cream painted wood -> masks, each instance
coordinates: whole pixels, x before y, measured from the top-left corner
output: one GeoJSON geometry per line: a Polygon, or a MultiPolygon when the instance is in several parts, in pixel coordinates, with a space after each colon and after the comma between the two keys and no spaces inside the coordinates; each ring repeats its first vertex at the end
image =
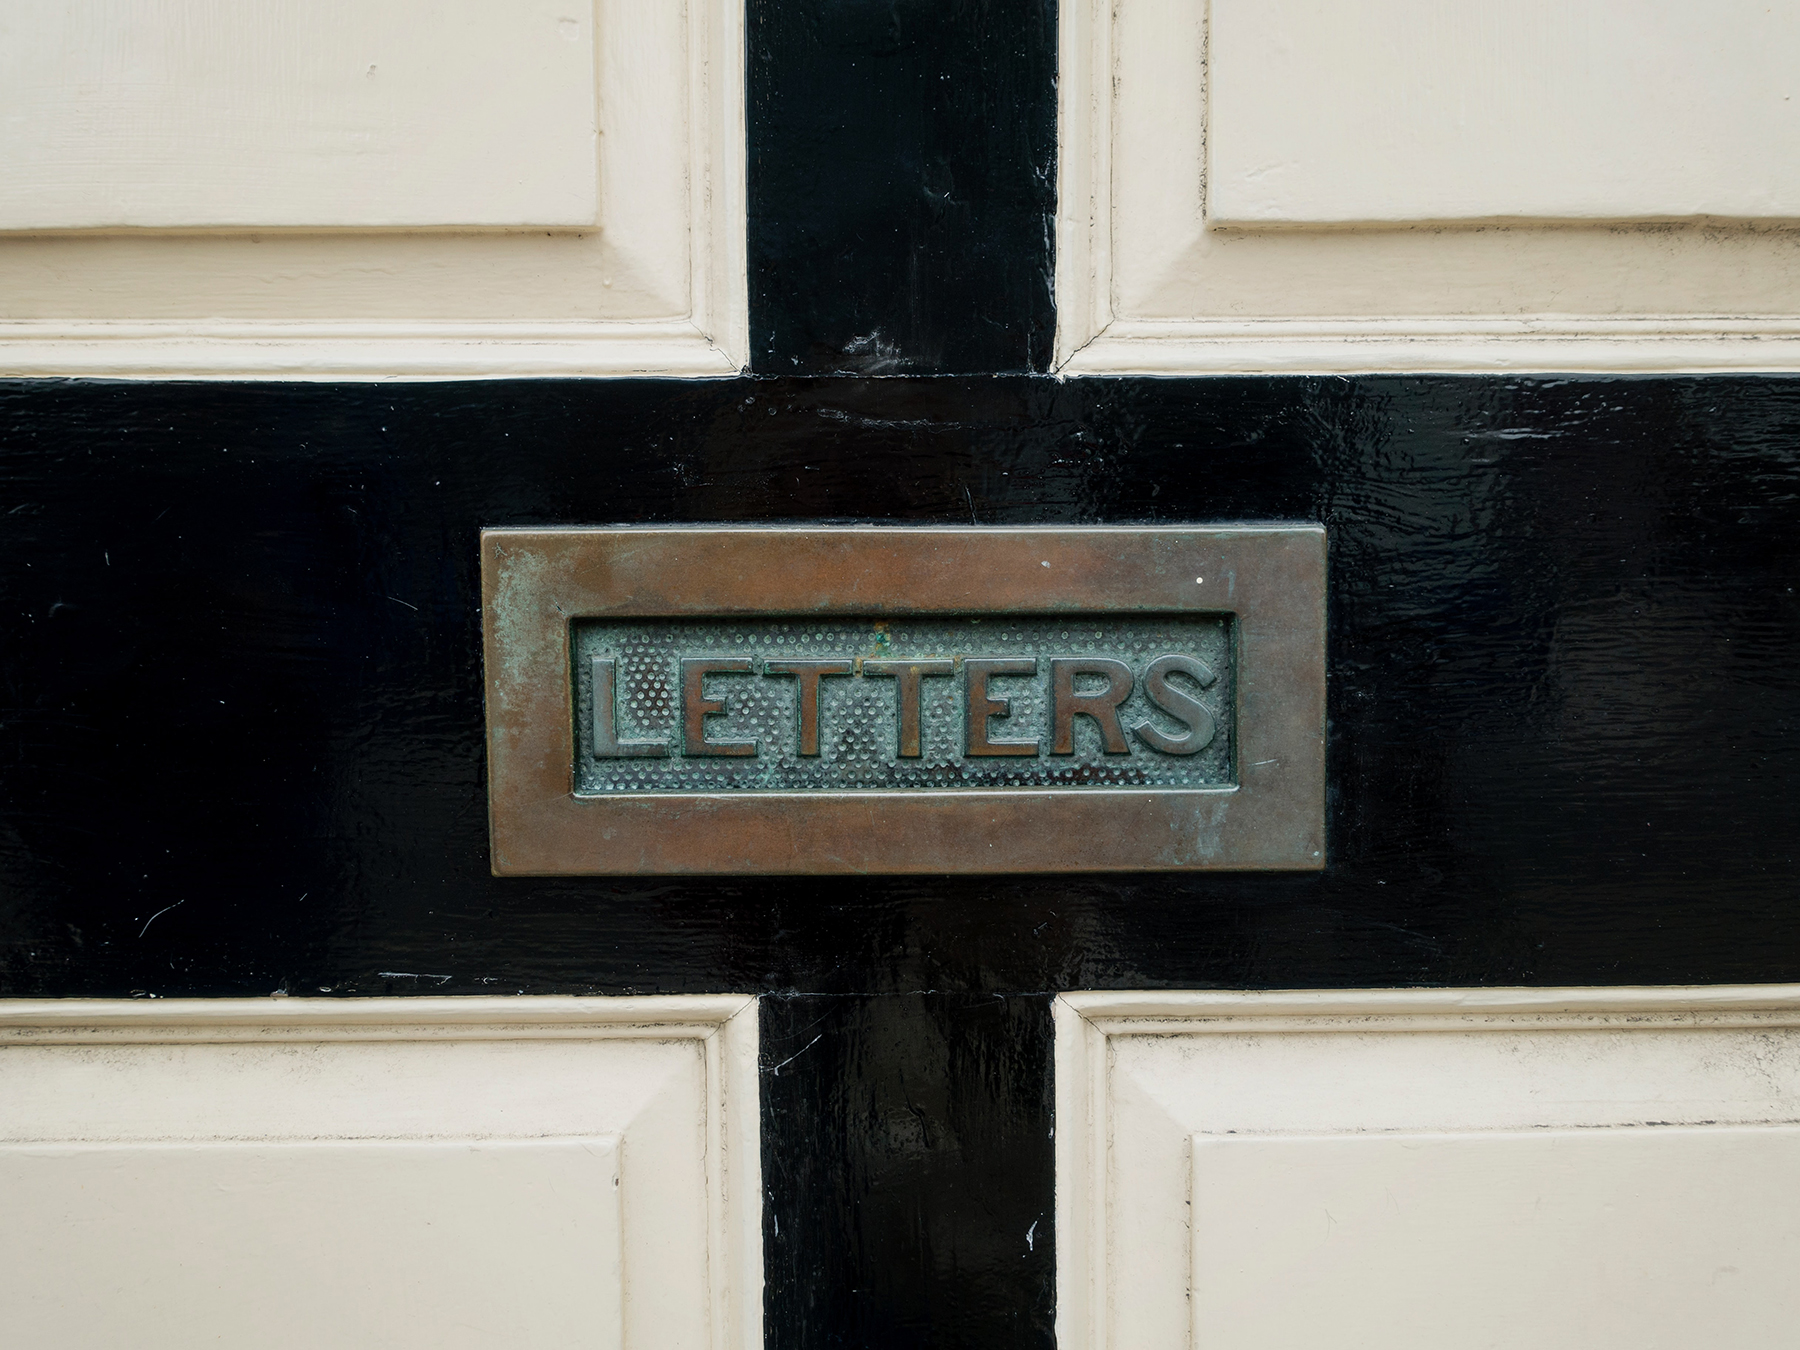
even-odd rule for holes
{"type": "Polygon", "coordinates": [[[1193,1327],[1196,1346],[1385,1349],[1469,1344],[1559,1350],[1668,1345],[1783,1346],[1800,1319],[1800,1130],[1790,1125],[1608,1128],[1340,1135],[1199,1135],[1194,1138],[1191,1182],[1193,1327]]]}
{"type": "Polygon", "coordinates": [[[744,996],[620,999],[526,998],[108,1002],[0,1001],[0,1271],[0,1326],[19,1349],[220,1343],[307,1346],[569,1345],[638,1350],[758,1350],[761,1343],[760,1200],[755,1001],[744,996]]]}
{"type": "MultiPolygon", "coordinates": [[[[579,182],[597,185],[597,227],[370,230],[368,201],[338,224],[221,230],[46,231],[0,237],[0,375],[355,379],[618,374],[729,375],[742,367],[747,355],[742,0],[585,0],[558,11],[558,48],[578,45],[560,35],[562,16],[593,34],[592,85],[597,88],[598,160],[589,157],[579,182]]],[[[484,83],[462,90],[461,117],[479,119],[510,98],[504,86],[484,83]]],[[[492,138],[480,152],[493,174],[515,174],[533,158],[492,138]]],[[[594,116],[595,101],[574,82],[543,96],[594,116]]],[[[444,38],[429,26],[402,36],[425,54],[444,38]]],[[[370,24],[413,0],[369,0],[370,24]]],[[[592,126],[570,122],[550,139],[591,136],[592,126]]],[[[437,146],[434,155],[474,152],[437,146]]]]}
{"type": "Polygon", "coordinates": [[[199,0],[9,0],[0,20],[0,230],[216,227],[591,227],[597,223],[595,43],[591,0],[378,0],[244,0],[226,6],[199,0]]]}
{"type": "MultiPolygon", "coordinates": [[[[1059,8],[1059,194],[1057,235],[1058,367],[1065,373],[1241,373],[1419,371],[1778,371],[1800,369],[1800,230],[1785,221],[1755,220],[1606,224],[1540,217],[1501,226],[1443,219],[1369,227],[1312,228],[1305,221],[1236,229],[1208,219],[1209,71],[1216,82],[1228,55],[1210,51],[1207,6],[1199,0],[1066,0],[1059,8]]],[[[1415,196],[1436,191],[1384,142],[1363,146],[1351,173],[1412,182],[1415,196]]],[[[1791,156],[1751,155],[1783,194],[1796,191],[1791,156]]],[[[1540,182],[1567,181],[1555,143],[1537,148],[1540,182]]],[[[1687,23],[1638,6],[1639,24],[1687,23]]],[[[1449,19],[1413,33],[1414,42],[1456,28],[1449,19]]],[[[1267,73],[1243,66],[1233,78],[1253,82],[1267,73]]],[[[1353,67],[1352,51],[1333,56],[1353,67]]],[[[1353,68],[1333,78],[1355,82],[1353,68]]]]}
{"type": "Polygon", "coordinates": [[[1800,7],[1761,0],[1456,0],[1359,0],[1210,0],[1207,216],[1216,225],[1256,226],[1506,219],[1800,218],[1800,7]]]}
{"type": "Polygon", "coordinates": [[[0,1233],[0,1255],[13,1296],[4,1298],[8,1344],[82,1350],[155,1343],[159,1333],[182,1344],[405,1345],[620,1348],[624,1313],[617,1139],[604,1137],[527,1140],[357,1140],[0,1146],[0,1188],[11,1220],[0,1233]]]}
{"type": "Polygon", "coordinates": [[[1800,987],[1067,995],[1056,1001],[1058,1340],[1062,1349],[1266,1350],[1322,1344],[1427,1350],[1447,1345],[1629,1347],[1656,1344],[1786,1345],[1800,1302],[1791,1273],[1800,1250],[1800,987]]]}

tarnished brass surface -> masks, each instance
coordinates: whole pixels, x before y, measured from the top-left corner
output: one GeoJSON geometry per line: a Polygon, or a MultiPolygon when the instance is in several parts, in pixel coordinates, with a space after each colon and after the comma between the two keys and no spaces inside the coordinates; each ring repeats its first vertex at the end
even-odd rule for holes
{"type": "Polygon", "coordinates": [[[1318,868],[1324,864],[1324,530],[1311,524],[1207,527],[498,529],[481,536],[492,854],[496,874],[1001,872],[1318,868]]]}
{"type": "Polygon", "coordinates": [[[574,621],[575,793],[773,791],[1220,787],[1232,784],[1232,624],[1227,615],[917,616],[679,620],[582,619],[574,621]],[[1171,663],[1179,667],[1174,682],[1158,676],[1171,663]],[[679,676],[699,671],[701,684],[679,676]]]}

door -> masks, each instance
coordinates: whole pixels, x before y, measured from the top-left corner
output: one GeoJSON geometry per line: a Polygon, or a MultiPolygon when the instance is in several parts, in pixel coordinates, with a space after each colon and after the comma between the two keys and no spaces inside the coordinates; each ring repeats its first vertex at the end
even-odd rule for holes
{"type": "MultiPolygon", "coordinates": [[[[495,131],[464,106],[517,48],[487,107],[536,100],[485,152],[530,171],[455,192],[456,155],[416,182],[322,171],[310,143],[282,147],[286,175],[240,219],[230,190],[157,218],[157,188],[43,205],[0,188],[0,269],[14,280],[0,328],[0,671],[0,995],[17,1000],[348,1002],[352,999],[754,997],[760,1198],[748,1229],[710,1229],[716,1286],[759,1309],[760,1327],[724,1309],[695,1333],[779,1347],[1086,1347],[1097,1337],[1072,1323],[1070,1026],[1100,1026],[1131,993],[1183,1018],[1214,992],[1598,989],[1608,1016],[1635,1017],[1627,986],[1777,986],[1800,978],[1795,811],[1800,769],[1800,394],[1794,237],[1785,196],[1737,200],[1773,173],[1791,191],[1785,105],[1733,104],[1744,160],[1709,163],[1720,202],[1687,209],[1671,186],[1582,215],[1579,155],[1547,177],[1509,159],[1523,207],[1440,200],[1403,172],[1344,175],[1337,155],[1395,153],[1365,108],[1284,195],[1257,197],[1258,164],[1313,142],[1273,115],[1254,74],[1273,43],[1250,5],[1214,3],[1233,139],[1204,184],[1203,6],[981,3],[600,4],[520,9],[518,33],[478,6],[455,6],[466,80],[408,85],[349,130],[398,139],[421,108],[465,138],[495,131]],[[495,527],[786,522],[1010,526],[1284,521],[1327,529],[1327,857],[1322,871],[805,876],[494,876],[488,835],[479,531],[495,527]]],[[[1797,1117],[1789,989],[1747,993],[1773,1074],[1755,1105],[1680,1116],[1775,1130],[1797,1117]]],[[[99,7],[32,2],[93,66],[74,85],[117,86],[99,7]]],[[[1527,1301],[1480,1282],[1431,1314],[1438,1334],[1527,1301]]],[[[1242,1253],[1178,1213],[1184,1255],[1160,1287],[1242,1253]]],[[[1792,1227],[1715,1225],[1757,1281],[1792,1227]]],[[[1199,1281],[1200,1301],[1250,1347],[1268,1324],[1199,1281]]],[[[1622,1167],[1724,1167],[1710,1137],[1622,1167]]],[[[1789,41],[1731,6],[1733,52],[1789,41]]],[[[1410,42],[1431,16],[1395,1],[1370,13],[1410,42]]],[[[1468,1129],[1539,1126],[1498,1100],[1468,1129]]],[[[1278,1157],[1250,1153],[1229,1174],[1295,1176],[1278,1157]]],[[[200,176],[207,104],[179,129],[200,176]]],[[[404,23],[366,38],[404,66],[404,23]]],[[[731,1127],[694,1106],[696,1151],[731,1127]]],[[[357,65],[356,99],[383,81],[385,56],[357,65]]],[[[672,1018],[681,1027],[724,1025],[737,1005],[672,1018]]],[[[599,1116],[566,1132],[596,1139],[632,1138],[599,1116]]],[[[1303,36],[1323,20],[1274,5],[1303,36]]],[[[1191,1336],[1179,1310],[1155,1344],[1191,1336]]]]}

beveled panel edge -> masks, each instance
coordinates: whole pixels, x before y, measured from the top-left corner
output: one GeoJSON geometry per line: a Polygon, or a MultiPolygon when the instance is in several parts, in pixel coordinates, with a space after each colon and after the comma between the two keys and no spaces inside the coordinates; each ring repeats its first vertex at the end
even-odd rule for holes
{"type": "Polygon", "coordinates": [[[758,997],[747,994],[615,996],[436,996],[348,998],[0,999],[0,1052],[59,1046],[314,1043],[350,1041],[642,1040],[695,1043],[705,1068],[706,1265],[710,1271],[712,1350],[763,1350],[763,1289],[761,1145],[758,997]]]}
{"type": "Polygon", "coordinates": [[[1065,376],[1100,375],[1189,376],[1273,374],[1304,375],[1543,373],[1568,374],[1780,374],[1800,370],[1800,320],[1784,317],[1763,318],[1664,316],[1583,319],[1471,315],[1464,317],[1404,317],[1338,320],[1295,318],[1107,321],[1065,356],[1058,370],[1065,376]]]}
{"type": "MultiPolygon", "coordinates": [[[[24,379],[366,381],[399,383],[462,380],[665,376],[696,380],[740,376],[750,359],[746,221],[747,215],[745,0],[695,0],[687,5],[682,63],[687,89],[668,92],[687,128],[685,153],[669,168],[686,182],[685,228],[668,231],[669,248],[680,252],[685,280],[685,309],[659,319],[613,318],[566,320],[503,317],[469,320],[451,318],[367,319],[351,316],[292,320],[271,314],[247,318],[52,317],[0,319],[0,377],[24,379]]],[[[612,103],[603,98],[600,112],[603,137],[612,103]]],[[[405,236],[403,229],[349,232],[405,236]]],[[[620,115],[643,112],[619,103],[620,115]]]]}
{"type": "Polygon", "coordinates": [[[1257,1031],[1350,1031],[1413,1030],[1422,1026],[1504,1030],[1524,1019],[1535,1025],[1588,1026],[1603,1018],[1622,1025],[1715,1025],[1717,1019],[1751,1018],[1757,1024],[1800,1025],[1800,984],[1758,985],[1523,987],[1242,991],[1072,991],[1057,996],[1056,1004],[1108,1034],[1203,1034],[1213,1031],[1238,1032],[1253,1024],[1257,1031]]]}
{"type": "Polygon", "coordinates": [[[10,378],[60,378],[337,381],[416,381],[664,375],[691,378],[728,378],[740,373],[739,347],[685,319],[663,322],[617,320],[559,323],[436,321],[334,323],[272,319],[228,322],[210,321],[21,320],[0,322],[0,375],[10,378]]]}
{"type": "MultiPolygon", "coordinates": [[[[1057,179],[1053,281],[1056,321],[1049,369],[1059,377],[1126,376],[1461,374],[1786,374],[1800,371],[1800,315],[1692,311],[1615,314],[1505,313],[1340,317],[1334,308],[1315,316],[1198,317],[1160,321],[1122,317],[1115,304],[1115,101],[1121,61],[1114,30],[1119,0],[1061,0],[1057,10],[1057,179]]],[[[1427,226],[1458,228],[1462,222],[1426,222],[1427,226]]],[[[1570,222],[1533,222],[1556,229],[1570,222]]]]}
{"type": "Polygon", "coordinates": [[[309,998],[305,997],[141,999],[0,999],[0,1044],[106,1043],[163,1040],[186,1042],[345,1039],[514,1039],[533,1036],[628,1037],[647,1030],[665,1038],[706,1038],[755,1006],[755,996],[746,994],[597,997],[450,995],[309,998]]]}
{"type": "Polygon", "coordinates": [[[1455,988],[1240,991],[1234,990],[1091,990],[1060,993],[1052,1000],[1055,1182],[1054,1212],[1057,1278],[1055,1337],[1059,1350],[1106,1350],[1110,1336],[1108,1231],[1109,1043],[1116,1037],[1302,1033],[1419,1034],[1496,1031],[1697,1031],[1800,1027],[1800,984],[1455,988]]]}
{"type": "Polygon", "coordinates": [[[1324,654],[1326,530],[1312,521],[1206,525],[1040,527],[742,526],[492,528],[481,532],[491,860],[495,875],[909,874],[1185,870],[1316,870],[1324,866],[1324,654]],[[573,796],[569,624],[574,618],[807,613],[1053,613],[1085,611],[1232,613],[1238,624],[1238,786],[1224,789],[1070,794],[979,791],[616,795],[605,799],[573,796]],[[1079,864],[1019,846],[1020,807],[1036,816],[1022,827],[1112,840],[1079,864]],[[1285,687],[1300,704],[1287,717],[1264,716],[1285,687]]]}

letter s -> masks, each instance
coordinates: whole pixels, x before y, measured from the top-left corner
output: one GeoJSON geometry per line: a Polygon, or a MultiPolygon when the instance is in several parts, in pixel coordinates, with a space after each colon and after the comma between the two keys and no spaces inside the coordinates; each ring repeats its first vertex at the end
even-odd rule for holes
{"type": "Polygon", "coordinates": [[[1132,728],[1134,734],[1154,749],[1170,755],[1192,755],[1211,745],[1216,733],[1215,719],[1193,695],[1169,682],[1170,673],[1187,675],[1203,689],[1216,683],[1217,676],[1200,661],[1183,655],[1171,654],[1153,659],[1145,669],[1144,686],[1147,696],[1159,709],[1183,724],[1187,729],[1183,735],[1170,736],[1148,721],[1141,721],[1132,728]]]}

